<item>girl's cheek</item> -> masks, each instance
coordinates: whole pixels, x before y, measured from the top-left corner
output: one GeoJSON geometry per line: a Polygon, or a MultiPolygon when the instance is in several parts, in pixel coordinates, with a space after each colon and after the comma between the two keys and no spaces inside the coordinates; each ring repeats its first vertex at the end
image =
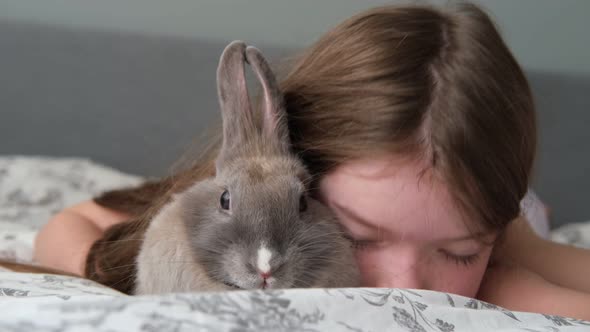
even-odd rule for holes
{"type": "Polygon", "coordinates": [[[393,285],[382,282],[394,271],[390,271],[387,267],[391,264],[387,264],[381,256],[374,253],[369,253],[365,251],[356,250],[355,254],[357,262],[361,275],[361,283],[363,287],[395,287],[393,285]]]}
{"type": "Polygon", "coordinates": [[[484,252],[474,264],[466,265],[447,260],[444,256],[435,254],[417,259],[421,262],[414,265],[414,270],[409,270],[403,266],[398,266],[397,260],[391,258],[392,252],[382,252],[378,250],[357,250],[355,253],[358,265],[361,272],[362,286],[367,287],[403,287],[404,281],[401,286],[392,276],[399,274],[400,269],[412,274],[415,281],[411,283],[412,288],[419,288],[451,293],[469,297],[475,297],[486,269],[489,256],[489,252],[484,252]]]}
{"type": "Polygon", "coordinates": [[[436,270],[431,272],[438,277],[431,279],[431,288],[429,289],[456,294],[472,298],[476,296],[484,274],[486,270],[489,255],[485,255],[484,257],[480,257],[477,262],[474,263],[467,266],[444,260],[444,258],[436,263],[436,267],[432,267],[436,270]]]}

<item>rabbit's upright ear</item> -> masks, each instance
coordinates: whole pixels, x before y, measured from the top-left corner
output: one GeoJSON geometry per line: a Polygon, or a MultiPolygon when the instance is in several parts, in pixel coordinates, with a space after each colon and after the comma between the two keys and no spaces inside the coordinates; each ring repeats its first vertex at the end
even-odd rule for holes
{"type": "Polygon", "coordinates": [[[258,49],[252,46],[248,46],[246,50],[246,61],[250,64],[262,87],[263,94],[262,113],[262,128],[263,142],[273,149],[272,152],[283,154],[288,153],[290,144],[286,119],[286,112],[284,108],[282,95],[279,88],[274,74],[270,68],[267,61],[258,49]]]}
{"type": "Polygon", "coordinates": [[[225,159],[232,155],[238,154],[238,152],[247,142],[251,142],[253,136],[257,131],[252,114],[244,70],[246,44],[241,41],[233,41],[223,50],[217,70],[217,82],[218,96],[223,122],[223,141],[221,153],[219,160],[225,159]]]}

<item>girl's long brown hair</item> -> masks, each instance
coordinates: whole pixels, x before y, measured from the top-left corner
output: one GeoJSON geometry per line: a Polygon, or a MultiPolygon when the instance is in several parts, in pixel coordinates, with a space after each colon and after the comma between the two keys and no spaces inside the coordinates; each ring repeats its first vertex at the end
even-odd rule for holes
{"type": "MultiPolygon", "coordinates": [[[[316,178],[350,160],[388,154],[402,154],[427,160],[434,174],[446,183],[455,201],[476,226],[485,230],[501,232],[520,212],[519,204],[527,189],[535,154],[536,142],[536,123],[532,97],[526,78],[487,14],[475,5],[462,4],[443,8],[427,6],[386,6],[365,11],[346,20],[334,28],[296,58],[281,83],[287,109],[292,148],[299,155],[316,178]]],[[[96,199],[97,204],[132,214],[132,221],[111,227],[92,248],[88,257],[86,276],[127,293],[133,288],[134,260],[150,217],[167,199],[169,193],[183,189],[195,181],[214,174],[214,160],[220,141],[217,136],[195,164],[170,176],[135,189],[110,192],[96,199]]]]}
{"type": "Polygon", "coordinates": [[[108,228],[101,238],[92,245],[87,256],[84,275],[90,279],[128,294],[132,293],[134,289],[136,272],[135,261],[140,249],[144,233],[151,219],[169,199],[171,194],[182,191],[195,182],[215,174],[214,161],[221,144],[221,136],[214,136],[210,143],[206,145],[199,157],[194,160],[193,164],[171,175],[156,181],[148,181],[138,187],[108,191],[93,199],[98,205],[131,215],[131,219],[108,228]]]}

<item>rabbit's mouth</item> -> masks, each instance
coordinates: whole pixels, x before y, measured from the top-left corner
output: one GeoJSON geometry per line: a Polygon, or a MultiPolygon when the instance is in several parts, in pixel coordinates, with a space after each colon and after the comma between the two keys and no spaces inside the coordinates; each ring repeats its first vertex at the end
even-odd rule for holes
{"type": "Polygon", "coordinates": [[[227,286],[231,287],[235,289],[245,289],[241,287],[240,287],[235,284],[229,282],[223,281],[221,282],[227,286]]]}

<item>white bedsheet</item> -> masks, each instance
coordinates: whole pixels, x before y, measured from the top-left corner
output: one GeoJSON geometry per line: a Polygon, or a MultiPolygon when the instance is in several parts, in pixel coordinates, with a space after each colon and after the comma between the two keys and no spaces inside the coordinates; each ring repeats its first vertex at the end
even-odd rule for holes
{"type": "MultiPolygon", "coordinates": [[[[19,273],[0,271],[0,331],[262,331],[443,331],[590,331],[590,322],[532,313],[512,312],[477,300],[440,292],[402,289],[299,289],[264,291],[238,291],[215,293],[193,293],[130,297],[87,280],[62,276],[19,273]]],[[[0,257],[30,261],[35,232],[54,213],[66,206],[91,197],[103,190],[138,183],[141,179],[82,159],[70,158],[16,157],[0,157],[0,257]]],[[[590,248],[590,223],[580,223],[552,232],[552,239],[590,248]]]]}

